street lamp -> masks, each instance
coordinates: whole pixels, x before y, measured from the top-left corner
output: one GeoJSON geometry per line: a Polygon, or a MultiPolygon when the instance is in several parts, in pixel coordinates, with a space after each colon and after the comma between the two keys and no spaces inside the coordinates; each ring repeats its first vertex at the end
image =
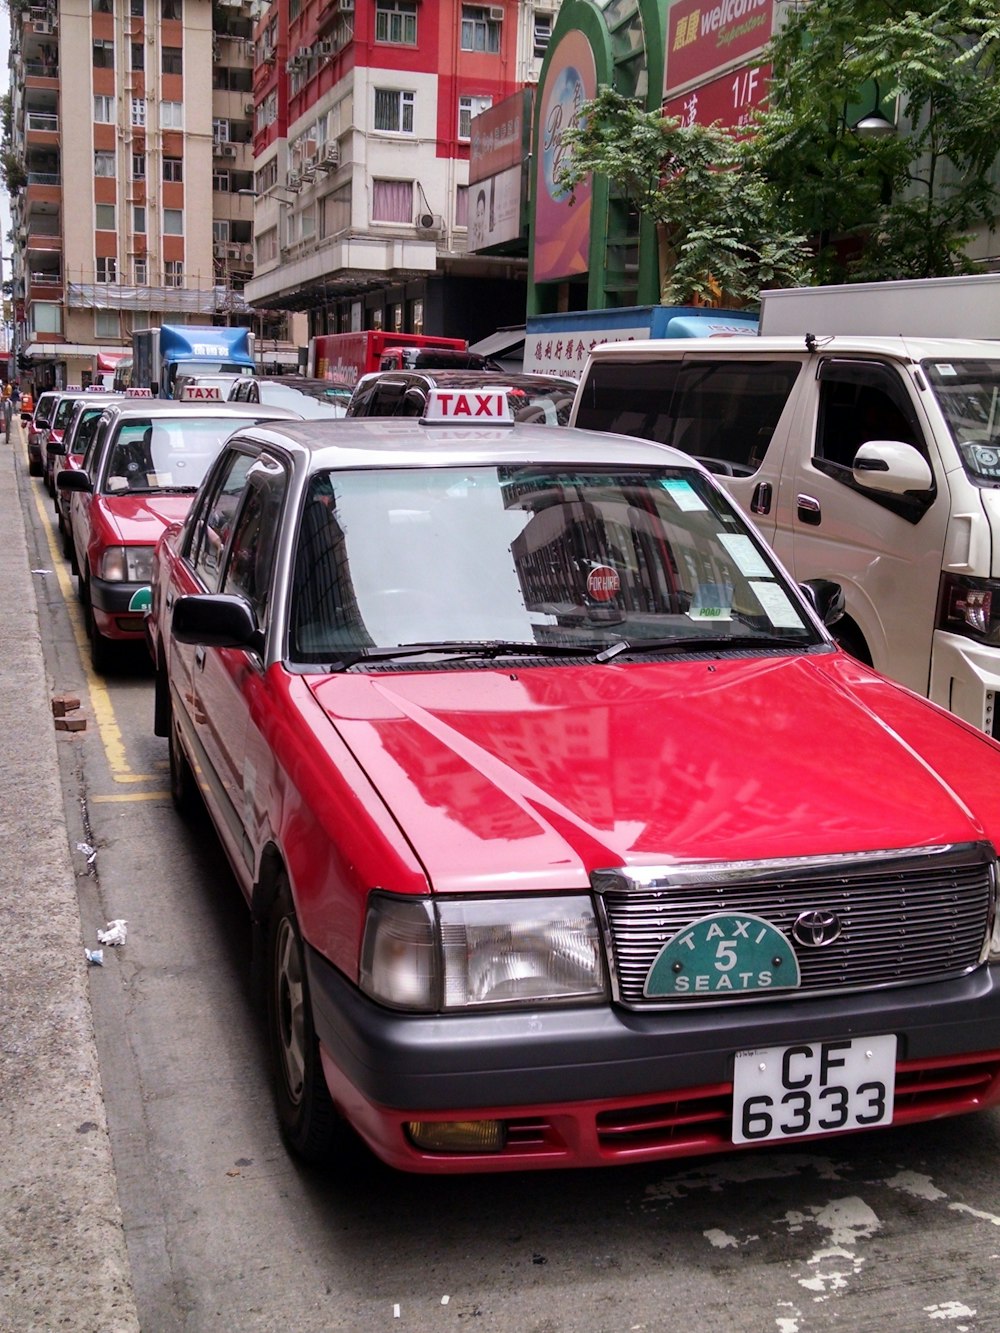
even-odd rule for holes
{"type": "Polygon", "coordinates": [[[875,80],[875,97],[873,109],[851,127],[854,133],[864,139],[874,139],[887,137],[896,133],[897,128],[894,122],[890,120],[882,113],[880,105],[880,94],[878,82],[875,80]]]}

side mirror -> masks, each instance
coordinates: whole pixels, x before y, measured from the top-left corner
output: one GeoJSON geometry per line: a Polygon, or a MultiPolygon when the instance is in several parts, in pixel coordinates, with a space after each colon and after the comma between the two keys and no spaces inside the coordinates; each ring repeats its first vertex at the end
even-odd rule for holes
{"type": "Polygon", "coordinates": [[[89,473],[83,470],[69,469],[61,469],[56,473],[55,482],[57,489],[67,491],[92,492],[93,488],[89,473]]]}
{"type": "Polygon", "coordinates": [[[219,648],[244,648],[259,652],[263,649],[263,637],[249,603],[243,598],[230,593],[185,595],[178,597],[174,604],[170,632],[178,642],[192,645],[219,648]]]}
{"type": "Polygon", "coordinates": [[[829,627],[841,619],[845,613],[845,601],[842,586],[834,581],[818,578],[804,581],[800,587],[824,625],[829,627]]]}
{"type": "Polygon", "coordinates": [[[896,495],[916,492],[926,492],[933,489],[933,476],[928,462],[914,446],[900,441],[874,440],[863,443],[857,451],[852,467],[855,483],[868,489],[896,495]]]}

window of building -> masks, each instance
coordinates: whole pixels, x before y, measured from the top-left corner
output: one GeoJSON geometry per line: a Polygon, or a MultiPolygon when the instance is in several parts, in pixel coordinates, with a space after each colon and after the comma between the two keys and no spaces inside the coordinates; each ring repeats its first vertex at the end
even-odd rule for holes
{"type": "Polygon", "coordinates": [[[134,280],[137,285],[142,285],[146,284],[148,276],[148,265],[147,260],[144,256],[135,258],[133,264],[133,268],[134,280]]]}
{"type": "Polygon", "coordinates": [[[545,54],[551,39],[553,23],[553,14],[535,11],[533,26],[533,34],[534,38],[533,53],[535,58],[542,58],[545,54]]]}
{"type": "Polygon", "coordinates": [[[100,95],[95,95],[93,100],[94,110],[94,123],[113,123],[115,116],[115,101],[113,97],[100,95]]]}
{"type": "Polygon", "coordinates": [[[144,206],[133,206],[133,229],[136,234],[144,234],[146,231],[146,210],[144,206]]]}
{"type": "Polygon", "coordinates": [[[113,5],[112,0],[92,0],[92,12],[109,14],[113,13],[113,5]]]}
{"type": "Polygon", "coordinates": [[[183,62],[182,49],[178,47],[171,47],[163,46],[161,53],[161,70],[163,74],[183,74],[183,62]]]}
{"type": "Polygon", "coordinates": [[[145,8],[144,0],[130,0],[129,12],[132,17],[139,18],[144,18],[145,8]]]}
{"type": "Polygon", "coordinates": [[[182,16],[182,0],[161,0],[161,18],[164,20],[181,20],[182,16]]]}
{"type": "Polygon", "coordinates": [[[94,171],[95,177],[114,178],[116,174],[115,152],[111,150],[96,150],[94,154],[94,171]]]}
{"type": "Polygon", "coordinates": [[[184,287],[183,261],[177,260],[167,260],[164,266],[164,286],[178,288],[184,287]]]}
{"type": "Polygon", "coordinates": [[[255,173],[254,188],[258,194],[262,194],[276,186],[278,177],[278,168],[277,157],[273,157],[255,173]]]}
{"type": "Polygon", "coordinates": [[[289,20],[292,21],[297,17],[301,10],[301,0],[289,0],[289,20]]]}
{"type": "Polygon", "coordinates": [[[60,334],[62,330],[61,308],[57,303],[40,302],[36,301],[31,304],[31,328],[35,334],[53,333],[60,334]]]}
{"type": "Polygon", "coordinates": [[[116,230],[115,204],[99,203],[95,205],[95,229],[100,230],[116,230]]]}
{"type": "Polygon", "coordinates": [[[183,158],[164,157],[162,164],[162,178],[164,182],[181,182],[183,179],[183,158]]]}
{"type": "Polygon", "coordinates": [[[163,212],[163,233],[166,235],[183,235],[183,210],[177,209],[165,208],[163,212]]]}
{"type": "Polygon", "coordinates": [[[413,46],[417,45],[417,8],[415,0],[376,0],[376,41],[383,43],[403,44],[413,46]]]}
{"type": "Polygon", "coordinates": [[[144,98],[133,98],[131,101],[131,124],[135,127],[144,127],[146,123],[146,103],[144,98]]]}
{"type": "Polygon", "coordinates": [[[465,185],[459,185],[456,190],[455,219],[455,227],[467,227],[468,223],[468,209],[469,187],[465,185]]]}
{"type": "Polygon", "coordinates": [[[487,96],[461,96],[459,100],[458,129],[458,138],[462,140],[469,140],[471,136],[471,120],[478,115],[492,106],[492,98],[487,96]]]}
{"type": "Polygon", "coordinates": [[[95,313],[95,322],[94,329],[96,338],[120,338],[120,323],[119,312],[112,310],[103,310],[97,309],[95,313]]]}
{"type": "Polygon", "coordinates": [[[213,171],[212,182],[212,188],[214,192],[231,192],[230,172],[223,170],[213,171]]]}
{"type": "Polygon", "coordinates": [[[96,275],[95,279],[97,283],[117,283],[117,259],[113,256],[98,256],[96,260],[95,271],[96,275]]]}
{"type": "Polygon", "coordinates": [[[112,40],[94,39],[92,46],[92,61],[94,68],[114,69],[114,44],[112,40]]]}
{"type": "Polygon", "coordinates": [[[183,116],[183,103],[164,100],[161,104],[161,127],[165,129],[183,129],[184,125],[183,116]]]}
{"type": "Polygon", "coordinates": [[[218,244],[229,242],[230,237],[230,224],[228,220],[222,219],[214,219],[212,225],[213,243],[218,244]]]}
{"type": "Polygon", "coordinates": [[[413,197],[413,185],[411,181],[400,181],[375,179],[372,183],[372,222],[412,223],[414,218],[413,197]]]}
{"type": "Polygon", "coordinates": [[[143,71],[145,66],[144,57],[145,48],[142,42],[130,43],[130,54],[131,68],[135,71],[143,71]]]}
{"type": "Polygon", "coordinates": [[[144,153],[132,153],[132,178],[135,180],[141,180],[146,178],[146,157],[144,153]]]}
{"type": "Polygon", "coordinates": [[[412,301],[410,308],[410,331],[416,334],[423,334],[424,324],[424,303],[422,299],[416,299],[412,301]]]}
{"type": "Polygon", "coordinates": [[[213,142],[216,144],[227,142],[231,142],[231,121],[227,118],[215,118],[213,121],[213,142]]]}
{"type": "Polygon", "coordinates": [[[461,50],[498,54],[501,46],[502,21],[491,16],[496,7],[463,4],[461,12],[461,50]]]}
{"type": "Polygon", "coordinates": [[[256,238],[256,257],[258,263],[266,263],[278,258],[278,236],[277,227],[269,229],[256,238]]]}
{"type": "Polygon", "coordinates": [[[380,131],[412,133],[414,126],[414,106],[415,96],[414,92],[380,89],[375,89],[374,130],[380,131]]]}
{"type": "Polygon", "coordinates": [[[349,228],[351,221],[352,191],[350,181],[325,196],[320,200],[319,233],[321,238],[334,236],[349,228]]]}

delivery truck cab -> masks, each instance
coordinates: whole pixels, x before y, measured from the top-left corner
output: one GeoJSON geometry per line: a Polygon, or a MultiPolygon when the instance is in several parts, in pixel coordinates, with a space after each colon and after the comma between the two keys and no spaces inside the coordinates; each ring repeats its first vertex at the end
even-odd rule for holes
{"type": "Polygon", "coordinates": [[[637,341],[599,346],[590,353],[575,400],[570,425],[626,433],[682,448],[720,478],[799,581],[823,577],[842,584],[847,614],[833,632],[856,656],[1000,739],[996,700],[1000,685],[1000,342],[901,336],[805,335],[637,341]]]}

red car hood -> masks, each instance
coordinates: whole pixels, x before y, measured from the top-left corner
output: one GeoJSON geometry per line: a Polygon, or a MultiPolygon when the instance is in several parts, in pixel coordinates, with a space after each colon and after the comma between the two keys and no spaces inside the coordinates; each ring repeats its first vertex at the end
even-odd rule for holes
{"type": "Polygon", "coordinates": [[[466,671],[457,670],[323,677],[311,682],[312,693],[384,798],[438,891],[586,887],[590,871],[604,867],[801,856],[942,844],[1000,836],[1000,746],[939,709],[839,653],[818,657],[466,671]]]}
{"type": "Polygon", "coordinates": [[[143,493],[124,493],[99,496],[108,524],[121,544],[155,545],[164,529],[172,523],[183,520],[193,502],[194,494],[143,493]]]}

